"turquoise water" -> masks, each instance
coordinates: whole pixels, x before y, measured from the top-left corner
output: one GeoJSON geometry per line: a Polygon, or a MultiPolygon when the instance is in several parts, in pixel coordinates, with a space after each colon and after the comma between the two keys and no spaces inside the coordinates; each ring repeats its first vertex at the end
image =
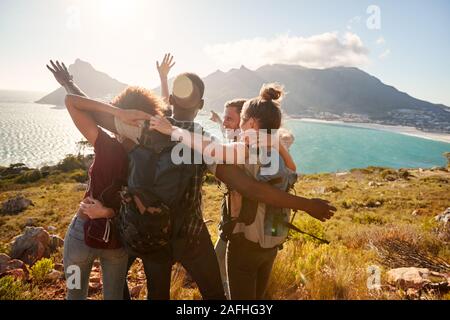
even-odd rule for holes
{"type": "MultiPolygon", "coordinates": [[[[370,166],[382,166],[398,168],[405,167],[415,168],[420,167],[424,168],[445,165],[446,161],[442,155],[445,152],[450,152],[450,144],[388,132],[340,125],[304,122],[297,120],[288,120],[285,125],[295,134],[296,141],[291,150],[301,173],[333,172],[370,166]]],[[[33,104],[31,98],[21,102],[15,96],[0,103],[0,165],[22,162],[32,167],[56,163],[67,154],[77,152],[76,142],[82,138],[65,109],[56,109],[51,106],[33,104]]],[[[220,133],[216,125],[209,121],[207,115],[202,115],[197,118],[207,129],[217,135],[220,133]]]]}
{"type": "Polygon", "coordinates": [[[363,168],[369,166],[382,166],[396,168],[426,168],[446,165],[446,160],[442,154],[450,151],[450,144],[396,133],[371,129],[360,128],[343,125],[303,122],[299,120],[290,120],[285,125],[295,134],[296,142],[293,146],[291,151],[301,172],[306,173],[345,171],[354,168],[363,168]]]}

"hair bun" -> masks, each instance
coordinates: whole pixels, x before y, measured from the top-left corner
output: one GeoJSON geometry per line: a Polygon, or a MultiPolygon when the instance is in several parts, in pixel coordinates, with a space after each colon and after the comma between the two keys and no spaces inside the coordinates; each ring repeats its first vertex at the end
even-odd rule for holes
{"type": "Polygon", "coordinates": [[[260,97],[265,100],[267,101],[278,100],[282,98],[284,94],[284,89],[282,85],[276,83],[272,83],[270,84],[264,84],[261,89],[260,92],[260,97]]]}

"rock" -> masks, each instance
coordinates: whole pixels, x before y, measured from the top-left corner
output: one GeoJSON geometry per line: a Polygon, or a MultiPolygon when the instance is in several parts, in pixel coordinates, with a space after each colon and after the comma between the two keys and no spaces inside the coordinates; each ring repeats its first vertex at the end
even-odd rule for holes
{"type": "Polygon", "coordinates": [[[61,271],[60,271],[53,269],[47,276],[47,278],[48,280],[53,282],[58,280],[63,279],[64,275],[61,271]]]}
{"type": "Polygon", "coordinates": [[[25,263],[23,261],[16,259],[11,259],[7,264],[10,269],[16,269],[20,268],[22,269],[26,269],[25,263]]]}
{"type": "Polygon", "coordinates": [[[447,208],[444,212],[439,215],[435,217],[435,219],[437,222],[446,224],[449,223],[450,219],[450,208],[447,208]]]}
{"type": "Polygon", "coordinates": [[[11,260],[11,259],[12,258],[7,255],[3,253],[1,253],[0,256],[0,266],[7,263],[7,262],[11,260]]]}
{"type": "Polygon", "coordinates": [[[450,242],[450,208],[447,208],[443,213],[435,217],[435,219],[438,223],[439,224],[436,230],[439,239],[446,242],[450,242]]]}
{"type": "Polygon", "coordinates": [[[22,269],[11,269],[13,270],[9,270],[1,274],[0,273],[0,278],[2,278],[6,276],[11,276],[15,279],[18,280],[23,281],[27,280],[28,277],[26,272],[22,269]]]}
{"type": "Polygon", "coordinates": [[[50,247],[51,243],[51,239],[49,234],[41,227],[26,227],[24,234],[21,235],[14,238],[11,245],[11,257],[16,259],[20,259],[29,265],[33,265],[37,261],[43,258],[49,258],[51,253],[50,247]]]}
{"type": "Polygon", "coordinates": [[[334,175],[337,177],[343,177],[351,174],[349,173],[351,172],[339,172],[334,175]]]}
{"type": "Polygon", "coordinates": [[[52,226],[48,226],[47,229],[49,232],[54,232],[58,229],[56,227],[52,226]]]}
{"type": "Polygon", "coordinates": [[[21,261],[16,259],[11,259],[0,264],[0,274],[1,274],[8,271],[16,269],[23,269],[26,273],[28,272],[24,263],[24,262],[21,261]]]}
{"type": "Polygon", "coordinates": [[[143,285],[138,285],[134,287],[130,290],[130,296],[133,298],[137,298],[139,297],[143,287],[143,285]]]}
{"type": "Polygon", "coordinates": [[[8,270],[8,264],[11,259],[8,255],[4,254],[0,254],[0,275],[8,270]]]}
{"type": "Polygon", "coordinates": [[[1,212],[4,214],[17,214],[23,211],[33,204],[31,200],[27,199],[21,195],[19,195],[14,198],[12,198],[8,200],[2,204],[1,212]]]}
{"type": "Polygon", "coordinates": [[[409,300],[416,300],[420,299],[421,295],[421,294],[420,290],[413,288],[408,288],[406,291],[406,295],[409,300]]]}
{"type": "Polygon", "coordinates": [[[406,290],[410,288],[419,290],[423,288],[427,284],[432,283],[429,279],[430,274],[430,270],[423,268],[416,268],[412,267],[410,268],[402,268],[394,269],[390,270],[387,274],[387,281],[388,283],[404,290],[406,290]]]}

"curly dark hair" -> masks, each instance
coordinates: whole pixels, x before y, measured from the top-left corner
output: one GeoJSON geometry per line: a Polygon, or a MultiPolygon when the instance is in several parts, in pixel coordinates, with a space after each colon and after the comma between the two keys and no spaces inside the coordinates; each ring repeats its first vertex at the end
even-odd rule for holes
{"type": "Polygon", "coordinates": [[[112,100],[111,104],[118,108],[123,109],[130,109],[139,110],[148,113],[152,115],[161,115],[165,114],[167,108],[165,104],[161,98],[150,90],[140,87],[136,87],[132,86],[127,88],[116,97],[112,100]]]}

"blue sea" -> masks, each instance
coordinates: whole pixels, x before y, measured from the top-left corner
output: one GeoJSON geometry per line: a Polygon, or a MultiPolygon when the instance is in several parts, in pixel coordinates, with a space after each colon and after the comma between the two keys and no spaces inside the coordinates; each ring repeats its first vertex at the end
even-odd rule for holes
{"type": "MultiPolygon", "coordinates": [[[[313,173],[346,171],[353,168],[363,168],[369,166],[383,166],[397,168],[427,168],[446,165],[446,160],[443,156],[443,152],[450,152],[450,143],[429,140],[386,131],[375,130],[335,124],[306,122],[301,120],[287,120],[284,125],[292,131],[296,139],[291,151],[301,173],[313,173]]],[[[0,165],[4,166],[13,163],[21,162],[33,167],[56,163],[67,154],[78,152],[76,142],[82,139],[81,135],[74,126],[66,110],[48,105],[39,105],[32,102],[43,95],[41,93],[33,93],[0,91],[0,165]]],[[[203,114],[197,118],[208,130],[218,135],[219,131],[215,125],[208,120],[208,114],[203,114]]]]}

